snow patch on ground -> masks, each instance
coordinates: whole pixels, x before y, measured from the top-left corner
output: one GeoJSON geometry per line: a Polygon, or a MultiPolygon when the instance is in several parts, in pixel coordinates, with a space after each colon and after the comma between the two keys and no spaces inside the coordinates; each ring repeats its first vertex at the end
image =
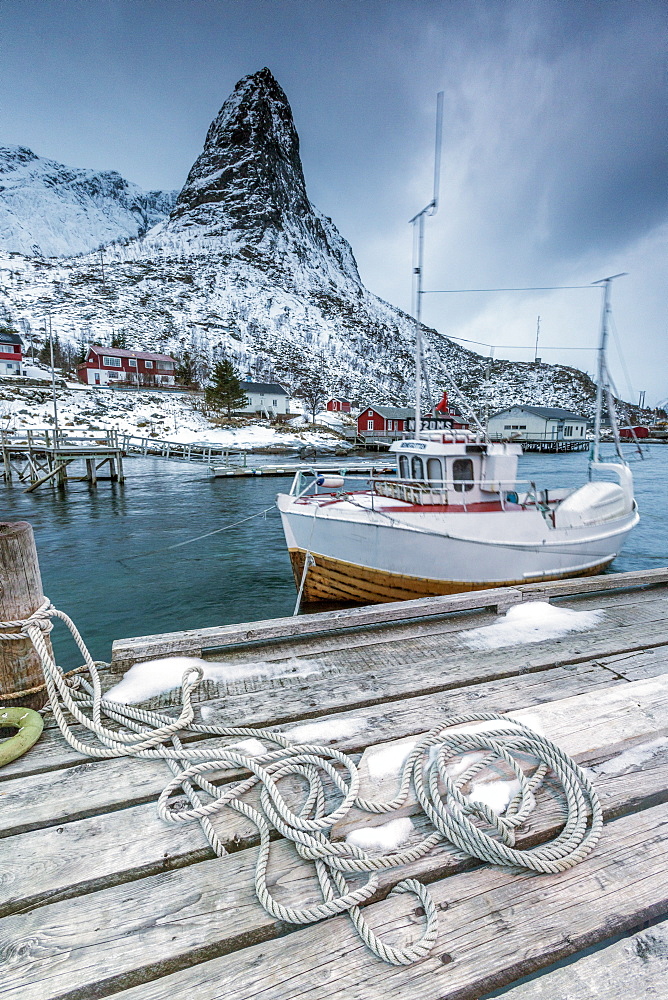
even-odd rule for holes
{"type": "Polygon", "coordinates": [[[374,850],[388,853],[396,849],[410,839],[414,827],[410,818],[399,818],[378,826],[360,828],[352,831],[346,836],[346,841],[350,844],[359,848],[364,851],[374,850]]]}
{"type": "Polygon", "coordinates": [[[366,728],[367,722],[366,718],[358,718],[341,720],[335,719],[328,719],[299,725],[284,732],[285,736],[295,743],[321,743],[333,740],[340,740],[351,736],[366,728]]]}
{"type": "MultiPolygon", "coordinates": [[[[106,693],[105,700],[136,704],[180,687],[185,669],[199,667],[203,672],[203,679],[221,683],[231,683],[246,679],[294,676],[305,676],[318,672],[319,666],[316,661],[300,659],[283,660],[275,662],[259,661],[236,664],[224,664],[193,657],[175,656],[136,664],[126,673],[121,681],[106,693]]],[[[202,718],[206,721],[208,717],[206,707],[202,707],[202,718]]]]}
{"type": "Polygon", "coordinates": [[[237,750],[250,756],[261,756],[267,752],[267,749],[262,742],[254,738],[251,738],[235,743],[229,745],[226,749],[230,749],[237,750]]]}
{"type": "Polygon", "coordinates": [[[470,801],[482,803],[499,815],[503,814],[510,802],[520,789],[519,781],[515,779],[511,780],[496,780],[473,783],[468,797],[470,801]]]}
{"type": "Polygon", "coordinates": [[[587,630],[594,627],[603,617],[604,612],[599,610],[579,612],[551,605],[546,602],[537,601],[518,604],[510,608],[502,620],[492,625],[460,632],[463,643],[471,649],[481,650],[539,642],[560,637],[570,632],[587,630]]]}
{"type": "Polygon", "coordinates": [[[600,764],[587,770],[596,775],[616,775],[621,774],[633,767],[639,767],[659,754],[668,746],[668,738],[661,737],[655,740],[632,748],[619,754],[600,764]]]}

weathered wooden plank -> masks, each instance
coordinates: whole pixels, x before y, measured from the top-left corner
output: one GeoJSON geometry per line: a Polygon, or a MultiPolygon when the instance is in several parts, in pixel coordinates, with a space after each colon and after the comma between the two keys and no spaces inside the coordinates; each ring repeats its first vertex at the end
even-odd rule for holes
{"type": "MultiPolygon", "coordinates": [[[[660,806],[609,823],[595,852],[570,871],[548,876],[515,875],[508,869],[482,867],[437,881],[430,887],[439,912],[439,937],[430,955],[410,967],[392,968],[371,956],[343,916],[204,962],[207,953],[192,956],[199,964],[165,976],[169,964],[143,970],[148,981],[115,994],[116,1000],[233,1000],[331,1000],[343,996],[355,1000],[472,1000],[489,990],[512,982],[519,977],[625,930],[668,910],[668,807],[660,806]]],[[[396,943],[415,940],[422,931],[423,917],[411,896],[396,896],[364,908],[375,932],[396,943]]],[[[32,996],[20,973],[7,983],[24,1000],[32,996]]],[[[59,973],[54,962],[41,981],[45,990],[53,989],[50,979],[59,973]]],[[[105,989],[124,985],[122,976],[105,984],[105,989]]],[[[177,912],[173,930],[186,924],[177,912]]],[[[85,992],[70,992],[67,997],[85,997],[85,992]]]]}
{"type": "MultiPolygon", "coordinates": [[[[29,897],[34,901],[53,893],[77,894],[86,885],[96,886],[105,879],[126,880],[188,863],[208,850],[198,824],[191,827],[165,825],[157,817],[154,801],[78,820],[53,815],[49,826],[0,840],[0,883],[7,888],[3,912],[29,897]],[[77,855],[76,870],[71,869],[71,856],[77,855]]],[[[362,716],[350,712],[319,720],[325,727],[335,724],[328,738],[322,728],[320,739],[350,754],[360,750],[372,740],[396,738],[422,730],[425,724],[436,726],[445,716],[470,711],[510,710],[518,704],[528,706],[574,694],[591,692],[609,683],[606,673],[594,669],[584,673],[563,669],[490,683],[479,690],[461,689],[444,696],[431,696],[405,700],[389,707],[376,705],[362,716]]],[[[235,814],[229,813],[221,833],[227,846],[237,850],[239,844],[256,842],[255,827],[235,814]]],[[[165,770],[154,787],[156,796],[166,782],[165,770]]],[[[26,808],[39,796],[26,789],[26,808]]],[[[637,736],[630,730],[627,736],[632,740],[637,736]]],[[[287,732],[296,726],[285,726],[287,732]]]]}
{"type": "MultiPolygon", "coordinates": [[[[396,623],[362,630],[277,640],[253,647],[223,649],[205,654],[206,659],[227,662],[241,662],[262,656],[268,659],[321,655],[339,651],[346,653],[357,648],[368,650],[374,646],[385,645],[390,649],[405,647],[404,653],[409,652],[414,641],[427,638],[445,648],[460,642],[461,636],[454,634],[498,623],[498,615],[482,610],[426,620],[396,623]]],[[[612,622],[622,624],[644,620],[663,620],[668,599],[668,589],[653,588],[649,590],[625,591],[603,595],[603,600],[597,595],[585,595],[571,599],[560,599],[560,606],[579,611],[588,610],[603,610],[607,612],[606,620],[602,624],[603,629],[612,622]],[[621,620],[617,621],[616,615],[621,615],[621,620]]]]}
{"type": "Polygon", "coordinates": [[[166,655],[200,655],[204,648],[240,643],[261,642],[272,639],[361,627],[367,625],[425,617],[490,606],[505,609],[522,600],[521,592],[513,587],[390,603],[382,606],[373,605],[293,617],[272,619],[255,622],[211,627],[115,640],[112,647],[112,669],[124,673],[134,662],[166,655]]]}
{"type": "MultiPolygon", "coordinates": [[[[255,900],[252,889],[256,850],[245,850],[221,859],[202,862],[188,868],[95,893],[67,902],[59,902],[0,921],[3,956],[21,953],[24,970],[14,971],[11,960],[0,958],[0,982],[14,982],[22,1000],[44,1000],[65,995],[97,996],[106,976],[121,985],[197,962],[202,956],[234,950],[295,930],[269,917],[255,900]]],[[[601,795],[606,821],[634,809],[649,807],[661,797],[668,797],[668,739],[653,758],[649,745],[641,755],[608,761],[594,778],[601,795]]],[[[302,863],[284,841],[273,847],[270,877],[272,891],[295,906],[318,898],[311,867],[302,863]]],[[[470,868],[474,861],[462,859],[453,849],[445,845],[413,865],[380,874],[380,896],[404,877],[418,877],[431,882],[470,868]]],[[[538,796],[537,810],[530,826],[517,842],[525,848],[556,832],[564,818],[550,789],[538,796]]],[[[416,826],[416,842],[427,831],[424,823],[416,826]]]]}
{"type": "Polygon", "coordinates": [[[655,585],[668,582],[668,567],[660,567],[653,570],[643,570],[620,573],[608,573],[590,577],[585,577],[572,580],[562,580],[545,583],[539,582],[522,585],[517,588],[524,594],[529,596],[533,599],[550,599],[567,595],[609,591],[626,587],[630,588],[655,585]]]}
{"type": "Polygon", "coordinates": [[[624,588],[642,587],[668,582],[668,569],[662,568],[656,570],[604,575],[583,579],[530,584],[515,588],[502,588],[430,598],[306,615],[295,618],[278,619],[116,640],[112,652],[112,668],[122,673],[135,662],[167,655],[201,655],[203,649],[237,643],[257,642],[340,629],[353,629],[362,626],[439,615],[475,608],[491,606],[504,610],[522,600],[544,599],[569,594],[580,594],[624,588]]]}
{"type": "Polygon", "coordinates": [[[620,940],[563,967],[546,972],[535,979],[504,991],[504,1000],[599,1000],[603,998],[633,1000],[662,999],[668,992],[668,920],[620,940]]]}

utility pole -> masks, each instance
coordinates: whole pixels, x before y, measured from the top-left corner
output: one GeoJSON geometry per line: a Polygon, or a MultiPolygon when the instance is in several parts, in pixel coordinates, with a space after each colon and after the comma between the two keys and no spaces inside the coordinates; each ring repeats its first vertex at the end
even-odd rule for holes
{"type": "Polygon", "coordinates": [[[642,389],[639,393],[638,408],[640,409],[644,408],[645,402],[646,391],[642,389]]]}
{"type": "Polygon", "coordinates": [[[57,402],[55,380],[53,341],[52,329],[51,312],[48,313],[49,326],[50,360],[51,364],[52,384],[52,391],[54,414],[54,424],[55,444],[58,445],[59,430],[58,425],[57,402]]]}
{"type": "MultiPolygon", "coordinates": [[[[421,323],[421,318],[423,263],[424,219],[426,215],[434,216],[438,210],[442,130],[443,92],[438,92],[437,99],[433,197],[429,204],[413,217],[409,222],[413,227],[413,272],[415,284],[415,296],[414,313],[416,321],[415,376],[415,439],[420,439],[421,421],[421,383],[423,371],[423,357],[421,323]]],[[[430,396],[429,385],[427,381],[427,389],[430,396]]]]}
{"type": "Polygon", "coordinates": [[[540,314],[537,318],[537,326],[536,333],[535,350],[534,363],[537,363],[538,359],[538,347],[540,327],[540,314]]]}

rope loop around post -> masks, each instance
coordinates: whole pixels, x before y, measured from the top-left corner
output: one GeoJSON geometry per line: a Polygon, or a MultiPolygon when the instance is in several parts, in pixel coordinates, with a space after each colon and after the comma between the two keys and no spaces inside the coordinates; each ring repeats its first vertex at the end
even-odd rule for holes
{"type": "Polygon", "coordinates": [[[397,793],[386,802],[360,796],[360,772],[350,755],[328,745],[292,742],[289,735],[267,728],[197,724],[191,698],[203,676],[201,668],[189,667],[183,674],[179,717],[105,699],[98,669],[72,619],[47,600],[24,621],[0,622],[0,641],[27,636],[39,655],[51,709],[66,741],[75,751],[97,759],[123,757],[164,760],[173,775],[157,801],[158,814],[168,823],[198,820],[215,855],[227,853],[214,824],[216,815],[228,807],[255,823],[260,841],[255,874],[257,900],[273,918],[304,925],[346,911],[362,940],[381,959],[393,965],[408,965],[426,956],[436,941],[438,929],[436,908],[428,888],[410,877],[396,883],[390,894],[412,893],[424,909],[424,928],[418,940],[403,947],[390,946],[370,929],[362,907],[379,896],[379,873],[413,863],[446,842],[467,857],[537,873],[559,873],[578,863],[596,846],[602,830],[602,811],[595,790],[583,770],[554,743],[508,715],[477,713],[453,716],[419,739],[397,773],[397,793]],[[408,804],[410,793],[434,829],[418,843],[377,853],[332,838],[336,827],[354,808],[370,815],[392,814],[408,804]],[[296,907],[281,902],[270,892],[268,876],[272,829],[293,844],[301,860],[314,863],[322,901],[296,907]],[[517,832],[535,807],[537,792],[547,777],[561,788],[566,815],[563,827],[552,840],[523,850],[516,846],[517,832]],[[56,618],[67,626],[84,660],[74,683],[57,665],[46,639],[56,618]],[[475,793],[474,782],[486,776],[505,776],[515,790],[506,807],[495,810],[475,793]],[[182,743],[185,734],[217,738],[182,743]],[[227,782],[216,781],[227,771],[235,772],[227,782]]]}

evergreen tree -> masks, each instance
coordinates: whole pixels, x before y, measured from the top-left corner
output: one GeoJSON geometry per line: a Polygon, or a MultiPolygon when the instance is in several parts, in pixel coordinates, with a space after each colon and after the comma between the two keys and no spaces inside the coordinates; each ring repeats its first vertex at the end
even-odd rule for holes
{"type": "Polygon", "coordinates": [[[189,387],[197,387],[199,383],[196,363],[190,351],[185,350],[181,362],[175,367],[175,379],[180,384],[189,387]]]}
{"type": "Polygon", "coordinates": [[[247,404],[248,400],[241,388],[241,383],[235,373],[230,360],[218,361],[214,366],[209,386],[205,389],[205,399],[207,406],[214,410],[219,411],[225,410],[229,417],[233,409],[243,409],[247,404]]]}

